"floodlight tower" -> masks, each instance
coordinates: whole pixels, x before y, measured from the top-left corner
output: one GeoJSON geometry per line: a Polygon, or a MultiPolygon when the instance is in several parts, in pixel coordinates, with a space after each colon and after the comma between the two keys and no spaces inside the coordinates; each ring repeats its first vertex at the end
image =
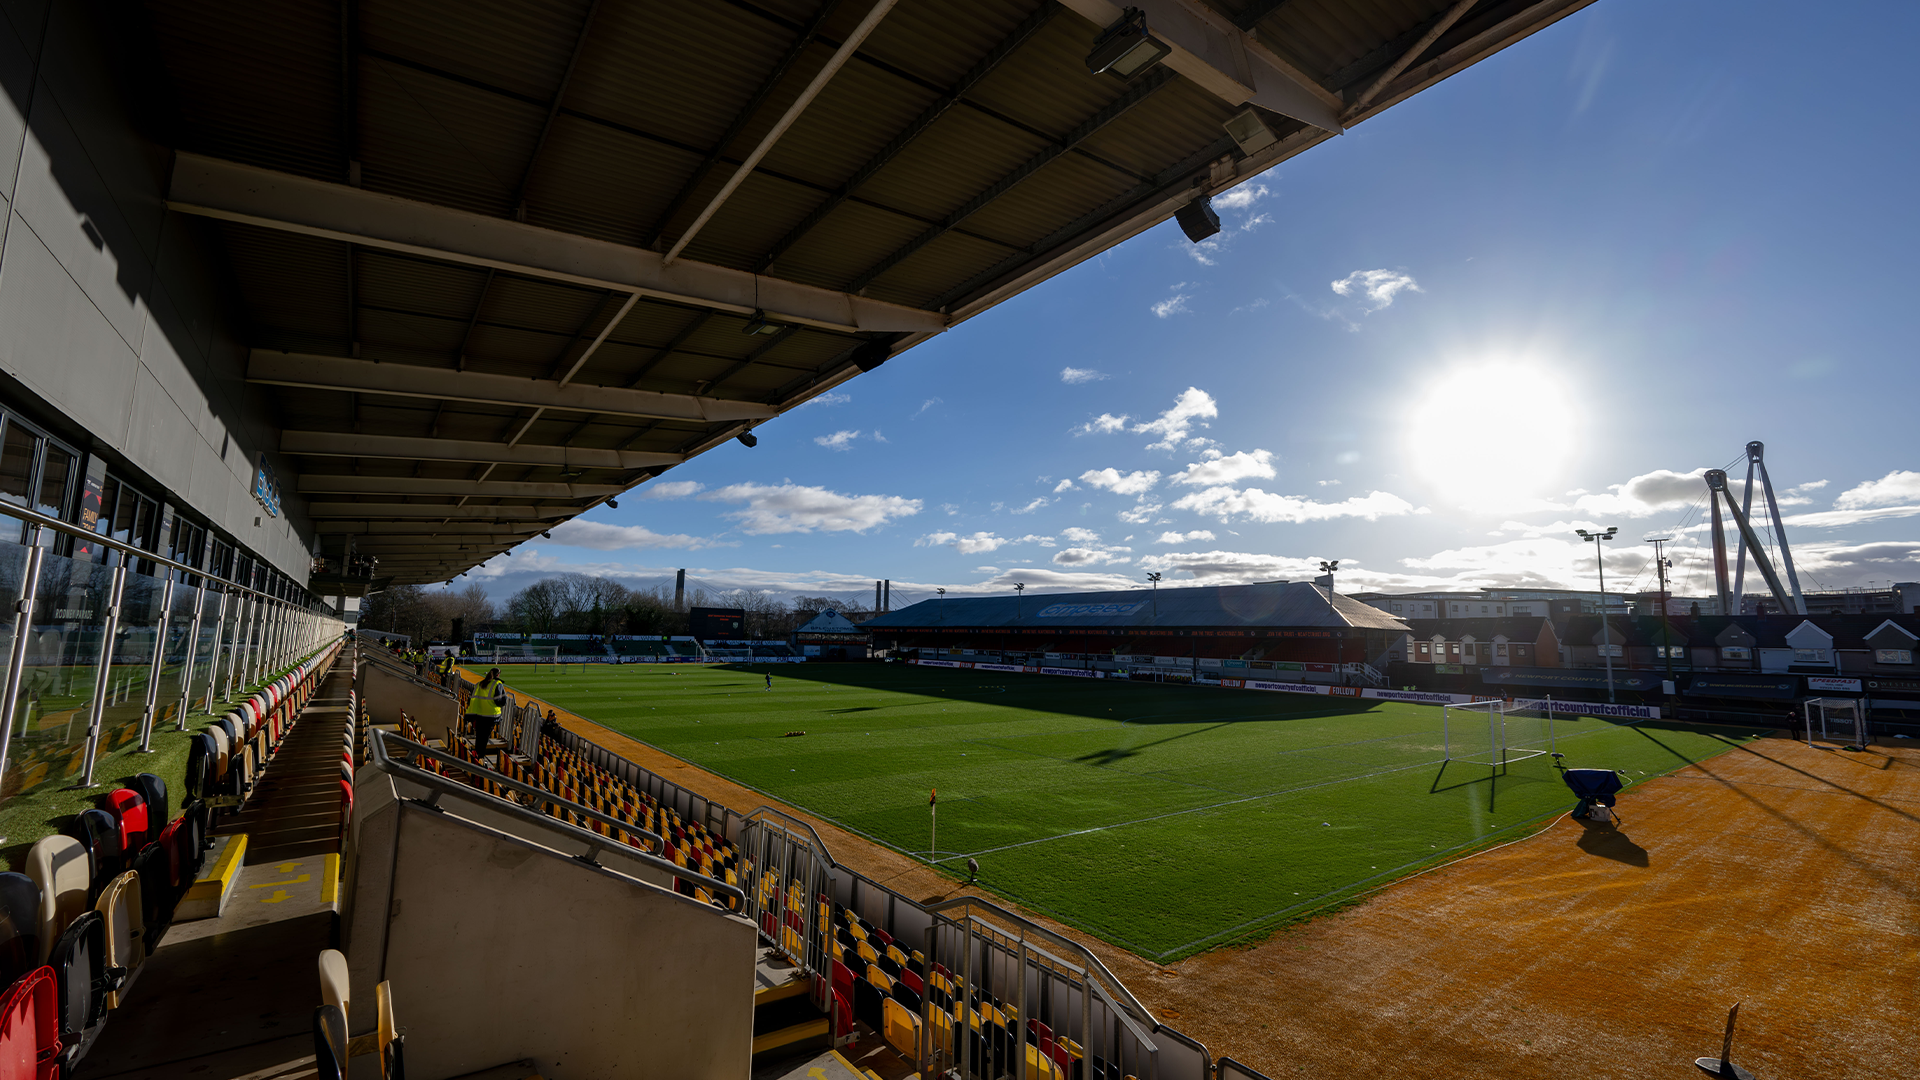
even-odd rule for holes
{"type": "Polygon", "coordinates": [[[1576,533],[1585,541],[1596,543],[1596,554],[1599,573],[1600,600],[1603,634],[1603,654],[1606,667],[1609,703],[1615,703],[1615,687],[1611,655],[1610,624],[1608,620],[1606,595],[1604,585],[1604,572],[1603,543],[1612,539],[1617,534],[1617,527],[1610,527],[1603,533],[1590,533],[1583,529],[1575,529],[1576,533]]]}

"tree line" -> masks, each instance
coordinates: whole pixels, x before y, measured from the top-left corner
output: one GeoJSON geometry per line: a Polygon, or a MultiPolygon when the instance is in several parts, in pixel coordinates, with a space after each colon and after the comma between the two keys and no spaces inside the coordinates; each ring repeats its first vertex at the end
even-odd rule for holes
{"type": "MultiPolygon", "coordinates": [[[[670,587],[632,588],[610,578],[569,572],[533,582],[497,605],[477,583],[459,592],[424,589],[414,585],[396,586],[371,595],[362,606],[360,627],[407,635],[417,641],[450,640],[459,618],[462,636],[469,639],[477,633],[682,635],[688,633],[687,614],[674,611],[674,596],[670,587]]],[[[828,596],[791,596],[766,590],[712,590],[695,585],[687,591],[688,607],[738,608],[745,612],[745,632],[754,639],[779,640],[822,610],[833,608],[857,623],[874,615],[870,603],[828,596]]]]}

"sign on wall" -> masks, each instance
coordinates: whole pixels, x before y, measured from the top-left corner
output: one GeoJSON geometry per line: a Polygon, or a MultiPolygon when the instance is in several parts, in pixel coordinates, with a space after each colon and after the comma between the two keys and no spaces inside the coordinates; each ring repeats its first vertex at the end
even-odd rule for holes
{"type": "Polygon", "coordinates": [[[256,469],[253,480],[253,495],[260,503],[268,515],[276,518],[281,516],[281,491],[274,472],[265,452],[261,451],[256,453],[256,469]]]}

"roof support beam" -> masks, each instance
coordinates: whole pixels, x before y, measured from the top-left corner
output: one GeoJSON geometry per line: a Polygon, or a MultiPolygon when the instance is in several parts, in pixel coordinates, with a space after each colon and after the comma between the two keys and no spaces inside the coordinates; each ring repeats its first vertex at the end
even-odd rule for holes
{"type": "Polygon", "coordinates": [[[566,499],[586,500],[618,495],[626,489],[620,485],[500,481],[481,482],[454,478],[392,477],[379,476],[302,474],[297,480],[297,490],[303,494],[375,494],[421,496],[466,496],[479,498],[566,499]]]}
{"type": "Polygon", "coordinates": [[[763,273],[813,228],[825,219],[922,134],[1061,10],[1058,0],[1042,0],[1041,5],[943,95],[922,112],[907,128],[897,135],[826,200],[771,248],[761,261],[760,269],[763,273]]]}
{"type": "Polygon", "coordinates": [[[580,513],[578,506],[499,505],[457,506],[446,504],[402,503],[313,502],[308,507],[308,517],[315,519],[339,519],[353,521],[394,520],[477,520],[503,522],[552,521],[565,519],[580,513]]]}
{"type": "Polygon", "coordinates": [[[249,356],[247,381],[253,383],[560,410],[596,414],[706,422],[768,419],[778,414],[773,407],[757,403],[614,387],[605,387],[412,365],[256,349],[249,356]]]}
{"type": "Polygon", "coordinates": [[[1479,0],[1458,0],[1411,46],[1361,92],[1346,111],[1348,115],[1358,114],[1384,89],[1476,4],[1479,0]]]}
{"type": "Polygon", "coordinates": [[[1168,44],[1172,50],[1162,63],[1231,105],[1253,104],[1335,133],[1343,131],[1340,99],[1267,48],[1252,31],[1244,29],[1199,0],[1129,0],[1126,6],[1106,0],[1061,0],[1068,7],[1104,29],[1119,19],[1127,5],[1144,11],[1150,34],[1168,44]]]}
{"type": "Polygon", "coordinates": [[[771,320],[843,332],[938,332],[946,327],[944,315],[690,260],[668,267],[657,252],[184,152],[177,152],[168,200],[170,210],[519,274],[655,298],[744,315],[763,309],[771,320]]]}
{"type": "Polygon", "coordinates": [[[315,431],[286,431],[281,434],[281,453],[323,456],[435,460],[494,464],[539,465],[579,468],[600,468],[627,471],[683,463],[685,454],[523,444],[510,447],[502,443],[315,431]]]}
{"type": "Polygon", "coordinates": [[[832,56],[736,169],[733,174],[690,225],[684,230],[664,256],[663,265],[670,266],[752,172],[758,164],[825,87],[827,83],[854,54],[898,0],[876,0],[869,12],[841,44],[832,56]]]}
{"type": "Polygon", "coordinates": [[[1114,121],[1172,81],[1172,75],[1166,70],[1155,70],[1142,77],[1121,95],[1059,140],[1050,145],[948,215],[935,225],[884,258],[852,281],[848,288],[857,293],[885,273],[950,231],[1047,165],[1114,121]]]}
{"type": "Polygon", "coordinates": [[[658,218],[647,239],[647,247],[657,247],[667,227],[705,181],[710,172],[726,149],[746,126],[790,68],[816,39],[821,27],[838,5],[838,0],[825,0],[810,22],[801,31],[780,61],[776,64],[726,130],[716,142],[658,218]]]}

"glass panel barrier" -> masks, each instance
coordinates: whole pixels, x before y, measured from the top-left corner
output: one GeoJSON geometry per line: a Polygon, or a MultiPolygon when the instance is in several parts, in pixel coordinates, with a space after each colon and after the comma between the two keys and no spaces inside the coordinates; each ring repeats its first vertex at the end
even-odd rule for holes
{"type": "Polygon", "coordinates": [[[106,609],[111,590],[114,569],[97,562],[77,560],[48,551],[43,556],[24,659],[14,721],[15,730],[5,776],[0,778],[0,795],[9,795],[53,783],[72,783],[80,777],[84,763],[89,716],[101,651],[106,609]]]}
{"type": "Polygon", "coordinates": [[[199,589],[176,582],[162,657],[162,665],[154,699],[154,731],[173,724],[179,716],[179,703],[186,689],[186,669],[196,600],[199,589]]]}
{"type": "Polygon", "coordinates": [[[162,625],[164,582],[154,577],[129,571],[124,581],[119,624],[116,629],[101,719],[101,735],[95,758],[137,741],[145,708],[148,680],[152,667],[154,643],[162,625]]]}

